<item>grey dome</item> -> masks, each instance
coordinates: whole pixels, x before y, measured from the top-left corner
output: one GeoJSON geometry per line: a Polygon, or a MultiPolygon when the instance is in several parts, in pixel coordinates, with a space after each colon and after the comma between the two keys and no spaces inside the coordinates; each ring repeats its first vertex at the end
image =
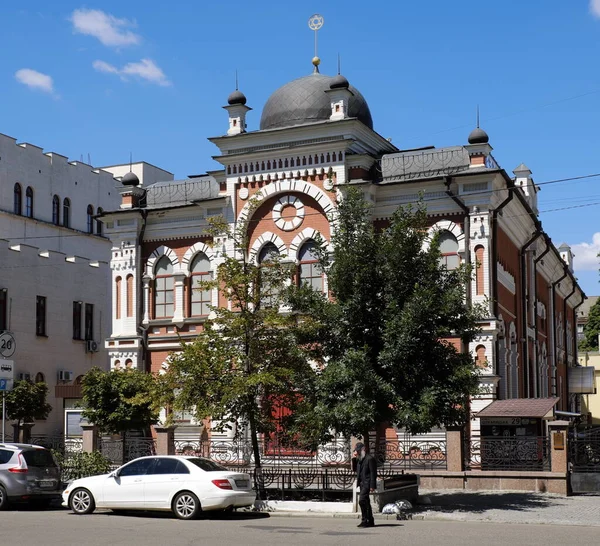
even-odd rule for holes
{"type": "Polygon", "coordinates": [[[343,88],[347,89],[351,86],[350,85],[348,81],[343,75],[339,74],[332,78],[330,85],[330,89],[338,89],[343,88]]]}
{"type": "Polygon", "coordinates": [[[487,133],[483,129],[476,127],[469,135],[468,140],[469,144],[483,144],[489,142],[489,137],[487,133]]]}
{"type": "MultiPolygon", "coordinates": [[[[293,126],[320,121],[330,120],[331,112],[331,104],[330,99],[326,92],[335,78],[318,73],[313,74],[294,80],[277,89],[268,99],[262,112],[260,130],[293,126]]],[[[349,90],[353,93],[349,100],[348,116],[357,118],[372,130],[373,123],[369,107],[361,93],[354,86],[349,86],[349,90]]]]}
{"type": "Polygon", "coordinates": [[[135,173],[131,172],[127,172],[122,178],[121,181],[122,185],[127,186],[135,186],[139,185],[140,182],[138,177],[135,173]]]}
{"type": "Polygon", "coordinates": [[[236,90],[229,95],[228,99],[228,103],[229,105],[240,104],[245,105],[247,101],[246,96],[240,91],[236,89],[236,90]]]}

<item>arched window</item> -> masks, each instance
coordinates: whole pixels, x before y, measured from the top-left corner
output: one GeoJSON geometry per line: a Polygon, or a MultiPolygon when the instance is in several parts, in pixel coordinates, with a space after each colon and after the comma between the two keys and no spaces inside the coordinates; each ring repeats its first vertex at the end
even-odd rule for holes
{"type": "Polygon", "coordinates": [[[121,319],[122,291],[122,279],[120,276],[115,279],[115,319],[121,319]]]}
{"type": "Polygon", "coordinates": [[[121,364],[120,360],[116,360],[114,363],[114,369],[117,370],[121,369],[121,364]]]}
{"type": "Polygon", "coordinates": [[[157,262],[155,269],[154,300],[154,318],[165,318],[172,317],[174,312],[174,288],[173,267],[168,257],[164,256],[157,262]]]}
{"type": "Polygon", "coordinates": [[[483,368],[487,367],[486,349],[484,345],[478,345],[476,348],[476,365],[481,368],[483,368]]]}
{"type": "Polygon", "coordinates": [[[498,350],[497,361],[497,372],[500,378],[498,386],[498,395],[500,399],[508,399],[508,369],[507,356],[508,358],[507,343],[504,322],[500,316],[499,323],[499,328],[497,346],[498,350]]]}
{"type": "Polygon", "coordinates": [[[60,199],[57,194],[53,196],[52,209],[52,221],[54,225],[59,225],[60,223],[60,199]]]}
{"type": "Polygon", "coordinates": [[[449,231],[445,230],[440,233],[439,237],[440,251],[441,255],[440,262],[447,270],[453,270],[457,268],[460,262],[458,254],[458,243],[454,235],[449,231]]]}
{"type": "Polygon", "coordinates": [[[13,212],[18,215],[22,215],[22,189],[20,184],[16,183],[14,186],[14,197],[13,212]]]}
{"type": "Polygon", "coordinates": [[[71,204],[69,199],[65,198],[63,201],[63,226],[68,228],[69,226],[70,228],[70,220],[71,204]]]}
{"type": "Polygon", "coordinates": [[[126,359],[125,363],[125,367],[128,369],[130,369],[131,368],[133,363],[131,359],[126,359]]]}
{"type": "Polygon", "coordinates": [[[45,381],[45,377],[43,373],[39,372],[38,372],[35,377],[35,383],[44,383],[45,381]]]}
{"type": "Polygon", "coordinates": [[[475,248],[476,268],[476,295],[484,295],[484,269],[483,265],[484,253],[484,246],[478,246],[475,248]]]}
{"type": "Polygon", "coordinates": [[[94,214],[94,209],[92,205],[90,203],[87,208],[87,232],[90,234],[94,233],[93,232],[94,222],[93,218],[94,214]]]}
{"type": "Polygon", "coordinates": [[[126,278],[126,287],[127,291],[126,298],[126,317],[133,317],[133,298],[134,292],[133,275],[129,274],[126,278]]]}
{"type": "Polygon", "coordinates": [[[25,217],[26,216],[30,218],[33,218],[33,190],[31,187],[27,187],[26,192],[25,217]]]}
{"type": "Polygon", "coordinates": [[[189,288],[190,298],[190,316],[206,316],[210,313],[211,297],[211,290],[204,288],[199,288],[198,283],[202,281],[211,281],[212,277],[210,261],[204,253],[200,252],[194,258],[191,265],[191,275],[189,280],[190,284],[189,288]]]}
{"type": "Polygon", "coordinates": [[[298,274],[298,284],[302,285],[305,283],[312,287],[315,291],[322,292],[323,290],[323,276],[321,268],[318,262],[317,254],[315,253],[316,243],[311,239],[304,243],[299,252],[299,260],[300,262],[298,274]]]}
{"type": "MultiPolygon", "coordinates": [[[[101,220],[97,218],[96,223],[96,234],[100,236],[104,235],[103,234],[103,224],[101,220]]],[[[100,216],[103,214],[103,209],[99,206],[97,210],[97,215],[100,216]]]]}
{"type": "Polygon", "coordinates": [[[271,262],[279,257],[279,251],[273,242],[269,242],[262,247],[258,257],[258,263],[262,266],[260,286],[260,304],[264,307],[270,307],[276,304],[278,293],[278,287],[273,286],[274,279],[269,275],[269,271],[264,269],[269,267],[269,262],[271,262]]]}

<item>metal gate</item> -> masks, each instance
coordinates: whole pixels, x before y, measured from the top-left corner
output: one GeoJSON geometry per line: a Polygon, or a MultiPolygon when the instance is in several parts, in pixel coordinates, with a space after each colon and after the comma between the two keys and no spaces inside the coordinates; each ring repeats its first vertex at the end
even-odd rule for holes
{"type": "Polygon", "coordinates": [[[570,434],[569,443],[569,459],[571,491],[574,493],[593,493],[600,494],[600,429],[593,429],[586,431],[579,431],[575,430],[570,434]]]}

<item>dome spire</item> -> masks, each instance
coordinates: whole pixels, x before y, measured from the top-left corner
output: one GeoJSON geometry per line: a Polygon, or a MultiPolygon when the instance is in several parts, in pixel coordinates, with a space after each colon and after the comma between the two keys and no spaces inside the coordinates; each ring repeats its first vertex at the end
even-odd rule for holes
{"type": "Polygon", "coordinates": [[[318,14],[313,14],[308,21],[308,25],[310,29],[314,31],[314,56],[312,60],[312,63],[314,67],[313,73],[319,73],[319,69],[320,59],[318,56],[318,30],[322,27],[324,23],[324,19],[322,15],[318,14]]]}

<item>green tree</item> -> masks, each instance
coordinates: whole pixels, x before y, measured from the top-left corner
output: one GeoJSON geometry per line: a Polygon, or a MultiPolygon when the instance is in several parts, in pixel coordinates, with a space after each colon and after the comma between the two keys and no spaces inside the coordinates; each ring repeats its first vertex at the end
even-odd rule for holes
{"type": "Polygon", "coordinates": [[[97,426],[104,433],[119,433],[131,430],[147,430],[149,426],[158,420],[158,409],[155,403],[155,377],[151,374],[136,370],[130,370],[107,372],[95,366],[85,374],[82,381],[83,408],[83,417],[97,426]]]}
{"type": "Polygon", "coordinates": [[[15,382],[12,390],[6,393],[6,409],[7,417],[12,420],[16,420],[19,426],[23,423],[32,422],[37,419],[46,419],[53,408],[46,400],[47,399],[48,387],[44,382],[34,383],[28,380],[21,380],[15,382]]]}
{"type": "Polygon", "coordinates": [[[446,269],[440,260],[439,235],[428,241],[427,216],[424,206],[400,207],[393,215],[387,228],[378,231],[372,222],[372,211],[359,189],[349,187],[338,207],[338,215],[332,239],[333,253],[321,240],[319,256],[322,267],[326,270],[333,299],[329,300],[313,293],[306,287],[291,293],[293,308],[304,315],[301,343],[312,346],[326,362],[311,394],[307,396],[293,419],[292,430],[314,445],[327,438],[332,430],[343,434],[363,437],[383,424],[392,424],[416,433],[426,432],[437,426],[446,426],[466,422],[470,397],[478,392],[478,376],[472,356],[458,351],[447,339],[458,338],[467,344],[478,332],[479,308],[466,306],[466,288],[471,276],[470,268],[446,269]]]}
{"type": "MultiPolygon", "coordinates": [[[[218,257],[222,260],[213,281],[199,282],[197,290],[217,289],[222,297],[230,302],[230,307],[214,307],[205,325],[192,344],[182,344],[181,352],[170,355],[168,371],[159,379],[162,386],[160,403],[174,411],[192,411],[198,421],[210,417],[216,430],[235,426],[250,433],[255,466],[260,469],[259,433],[268,434],[276,431],[275,408],[283,406],[293,410],[299,401],[305,386],[314,375],[302,347],[297,344],[294,333],[295,317],[288,313],[281,313],[280,309],[284,302],[285,287],[291,278],[291,269],[276,252],[264,256],[260,264],[249,252],[250,233],[249,222],[241,222],[231,231],[222,219],[211,221],[209,234],[217,238],[226,233],[233,246],[234,256],[229,253],[218,257]]],[[[249,219],[260,203],[251,202],[249,219]]]]}
{"type": "Polygon", "coordinates": [[[597,351],[599,347],[598,340],[598,336],[600,333],[600,300],[599,298],[593,306],[589,309],[588,320],[583,329],[584,337],[579,343],[579,349],[583,351],[597,351]]]}

